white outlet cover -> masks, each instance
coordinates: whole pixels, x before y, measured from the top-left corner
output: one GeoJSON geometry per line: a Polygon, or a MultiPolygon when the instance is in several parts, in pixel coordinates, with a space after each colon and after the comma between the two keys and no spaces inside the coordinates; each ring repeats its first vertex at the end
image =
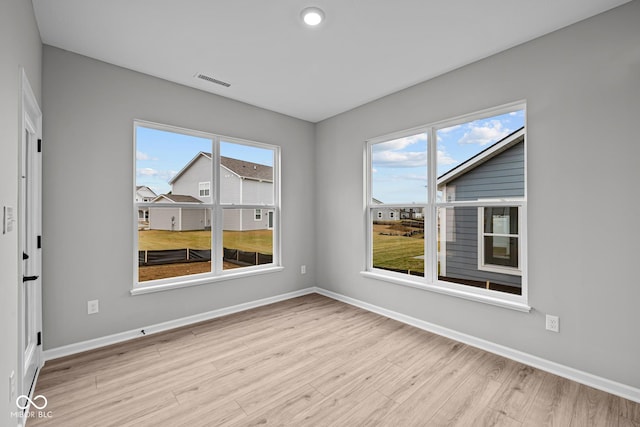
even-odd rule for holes
{"type": "Polygon", "coordinates": [[[92,300],[87,302],[87,308],[88,314],[95,314],[99,312],[99,301],[97,300],[92,300]]]}
{"type": "Polygon", "coordinates": [[[546,329],[555,332],[559,332],[559,317],[557,316],[550,315],[546,315],[546,329]]]}

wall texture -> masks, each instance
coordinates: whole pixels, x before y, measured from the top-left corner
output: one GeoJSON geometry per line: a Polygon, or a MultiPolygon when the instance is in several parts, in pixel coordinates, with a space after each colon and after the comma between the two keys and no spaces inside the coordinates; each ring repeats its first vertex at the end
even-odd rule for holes
{"type": "Polygon", "coordinates": [[[44,350],[293,291],[315,285],[314,206],[313,124],[104,63],[45,45],[43,59],[43,131],[46,141],[43,157],[44,189],[43,206],[44,350]],[[133,119],[140,119],[279,145],[282,149],[282,249],[285,270],[281,272],[150,294],[130,296],[133,277],[132,195],[133,175],[133,119]],[[100,314],[87,316],[87,300],[100,299],[100,314]],[[300,275],[300,264],[308,265],[306,276],[300,275]]]}
{"type": "MultiPolygon", "coordinates": [[[[1,1],[0,6],[0,187],[0,211],[2,206],[12,206],[17,215],[18,197],[18,178],[20,123],[20,66],[24,68],[36,96],[40,101],[41,87],[41,42],[30,1],[1,1]]],[[[0,412],[0,425],[9,426],[17,424],[17,419],[11,417],[9,413],[16,411],[15,404],[9,398],[8,377],[13,370],[17,373],[18,366],[18,286],[19,282],[18,237],[17,227],[13,232],[0,236],[0,344],[0,412]]]]}
{"type": "Polygon", "coordinates": [[[637,124],[640,106],[640,1],[631,3],[319,123],[316,128],[317,278],[320,287],[634,387],[640,387],[639,283],[637,265],[640,248],[640,205],[638,197],[640,147],[637,124]],[[529,301],[534,311],[523,313],[362,277],[365,242],[363,219],[363,142],[369,138],[523,99],[527,102],[528,205],[529,301]],[[560,334],[544,331],[544,314],[561,316],[560,334]]]}

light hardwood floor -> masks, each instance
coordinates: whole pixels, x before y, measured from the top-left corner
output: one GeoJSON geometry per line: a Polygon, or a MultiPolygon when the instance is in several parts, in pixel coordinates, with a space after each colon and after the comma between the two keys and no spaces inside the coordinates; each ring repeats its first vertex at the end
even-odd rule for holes
{"type": "Polygon", "coordinates": [[[40,375],[35,394],[48,398],[49,418],[32,418],[27,426],[256,426],[261,425],[336,426],[380,425],[385,426],[433,426],[448,425],[471,426],[640,426],[640,404],[635,403],[357,308],[314,294],[80,354],[47,362],[40,375]]]}

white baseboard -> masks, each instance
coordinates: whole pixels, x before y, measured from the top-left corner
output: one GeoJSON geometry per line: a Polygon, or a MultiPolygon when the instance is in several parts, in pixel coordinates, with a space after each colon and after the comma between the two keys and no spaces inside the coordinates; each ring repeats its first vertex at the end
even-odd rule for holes
{"type": "Polygon", "coordinates": [[[135,329],[81,342],[46,350],[43,353],[44,360],[46,361],[114,344],[143,336],[141,330],[145,331],[144,335],[148,335],[196,323],[231,314],[270,304],[305,295],[315,293],[316,289],[312,287],[300,290],[258,300],[219,309],[153,325],[146,326],[135,329]]]}
{"type": "Polygon", "coordinates": [[[507,347],[418,319],[327,290],[316,287],[314,292],[328,297],[404,323],[475,347],[522,363],[577,382],[624,398],[640,403],[640,389],[601,377],[563,365],[507,347]]]}

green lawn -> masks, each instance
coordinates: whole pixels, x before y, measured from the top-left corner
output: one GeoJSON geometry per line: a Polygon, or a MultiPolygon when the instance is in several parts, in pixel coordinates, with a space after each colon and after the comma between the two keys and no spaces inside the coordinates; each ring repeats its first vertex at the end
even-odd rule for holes
{"type": "Polygon", "coordinates": [[[383,235],[379,233],[391,231],[396,227],[392,226],[374,225],[373,238],[373,266],[379,268],[384,268],[408,270],[424,273],[424,259],[415,259],[416,256],[424,255],[424,240],[420,234],[412,237],[383,235]]]}
{"type": "MultiPolygon", "coordinates": [[[[176,231],[154,230],[140,230],[138,233],[138,244],[139,250],[151,250],[182,249],[186,248],[195,249],[211,249],[211,231],[176,231]]],[[[223,246],[229,248],[252,252],[259,252],[265,254],[272,254],[273,249],[272,230],[255,230],[251,231],[223,231],[223,246]]]]}

